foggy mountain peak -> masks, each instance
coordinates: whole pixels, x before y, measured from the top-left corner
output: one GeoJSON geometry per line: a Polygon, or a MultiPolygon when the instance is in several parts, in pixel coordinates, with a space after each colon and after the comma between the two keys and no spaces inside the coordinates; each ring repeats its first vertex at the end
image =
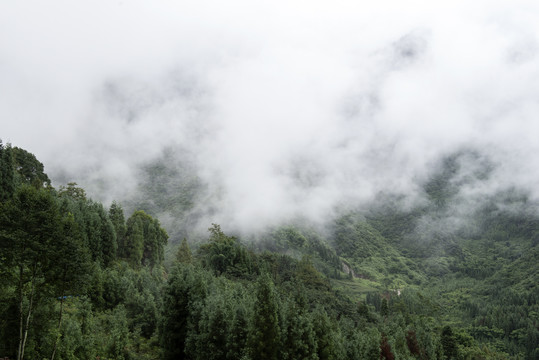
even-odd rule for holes
{"type": "Polygon", "coordinates": [[[149,6],[143,2],[110,4],[105,1],[79,7],[58,0],[48,5],[1,4],[0,59],[2,138],[33,151],[48,166],[47,171],[56,185],[75,180],[96,200],[134,202],[142,185],[151,179],[171,186],[160,190],[180,199],[183,191],[196,189],[197,207],[188,210],[194,217],[206,216],[205,223],[222,222],[247,231],[302,215],[316,222],[340,208],[366,206],[384,192],[403,194],[411,203],[424,201],[423,185],[443,158],[472,147],[477,155],[458,155],[455,161],[460,170],[447,181],[472,194],[487,193],[512,186],[526,188],[534,199],[539,197],[536,135],[539,131],[536,119],[539,69],[535,61],[538,43],[535,4],[529,0],[510,5],[480,1],[471,5],[458,2],[445,2],[437,6],[406,6],[389,1],[370,6],[344,1],[331,6],[300,1],[287,4],[264,2],[257,6],[241,0],[226,5],[211,1],[149,6]],[[168,176],[179,178],[176,185],[151,165],[164,161],[168,176]]]}

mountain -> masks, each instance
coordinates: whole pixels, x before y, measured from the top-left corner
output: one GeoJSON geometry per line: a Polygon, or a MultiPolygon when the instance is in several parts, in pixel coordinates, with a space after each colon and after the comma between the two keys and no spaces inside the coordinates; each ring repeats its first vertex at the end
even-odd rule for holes
{"type": "Polygon", "coordinates": [[[203,234],[198,230],[205,217],[198,203],[209,200],[194,168],[171,153],[141,169],[139,191],[124,205],[130,215],[126,219],[122,205],[115,202],[108,208],[88,198],[84,190],[72,182],[55,190],[51,185],[42,165],[30,152],[1,144],[0,255],[1,296],[0,355],[12,357],[24,354],[29,358],[181,358],[396,359],[534,359],[538,357],[539,271],[538,263],[539,219],[537,204],[527,190],[506,186],[496,178],[496,166],[478,151],[466,149],[440,159],[420,181],[418,194],[380,193],[371,204],[339,209],[322,224],[305,219],[294,219],[249,233],[225,233],[218,224],[207,224],[210,233],[203,234]]]}

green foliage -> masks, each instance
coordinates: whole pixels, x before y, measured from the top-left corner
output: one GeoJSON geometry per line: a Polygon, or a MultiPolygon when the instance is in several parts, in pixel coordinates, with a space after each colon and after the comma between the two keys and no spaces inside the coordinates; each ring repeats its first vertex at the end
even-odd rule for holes
{"type": "Polygon", "coordinates": [[[351,265],[353,274],[356,277],[371,279],[379,282],[383,282],[386,287],[400,288],[402,284],[418,284],[424,279],[415,264],[407,261],[397,248],[390,243],[382,234],[367,222],[359,215],[350,214],[337,219],[333,227],[334,236],[333,241],[338,255],[348,260],[351,265]]]}
{"type": "Polygon", "coordinates": [[[248,344],[250,356],[263,360],[273,360],[277,359],[280,340],[279,313],[279,300],[272,280],[267,274],[263,274],[257,282],[255,297],[256,297],[252,322],[248,338],[248,344]]]}
{"type": "Polygon", "coordinates": [[[385,317],[389,315],[389,308],[388,303],[386,298],[383,298],[381,302],[380,311],[381,316],[385,317]]]}
{"type": "MultiPolygon", "coordinates": [[[[153,274],[145,268],[137,272],[121,263],[117,267],[117,234],[126,225],[119,206],[113,205],[110,218],[102,205],[86,198],[84,190],[71,183],[57,192],[52,188],[40,162],[31,154],[17,148],[0,146],[0,163],[2,170],[11,168],[14,176],[2,172],[2,200],[0,206],[0,315],[3,320],[0,324],[0,354],[12,357],[63,359],[96,358],[155,358],[159,351],[155,341],[155,333],[161,312],[163,279],[161,272],[153,274]]],[[[162,249],[156,249],[157,257],[162,259],[162,249]]],[[[152,238],[150,229],[148,238],[152,238]]]]}
{"type": "Polygon", "coordinates": [[[42,302],[42,298],[51,295],[49,284],[55,280],[53,276],[58,265],[55,260],[60,259],[64,250],[57,240],[66,236],[62,232],[62,223],[60,213],[54,198],[50,192],[42,189],[38,190],[31,186],[25,185],[17,189],[12,200],[4,203],[1,209],[0,226],[0,259],[2,259],[2,273],[4,286],[15,289],[12,297],[18,312],[18,325],[12,333],[19,335],[19,339],[17,349],[9,349],[8,354],[17,353],[20,357],[24,356],[27,344],[33,335],[32,330],[33,326],[32,317],[36,309],[42,302]]]}
{"type": "Polygon", "coordinates": [[[210,269],[217,275],[225,274],[232,277],[249,277],[255,269],[255,265],[252,260],[252,255],[242,246],[238,242],[236,238],[225,235],[221,230],[219,225],[214,224],[208,229],[210,233],[209,242],[200,246],[198,253],[202,263],[203,267],[210,269]]]}
{"type": "Polygon", "coordinates": [[[158,220],[153,218],[141,210],[134,212],[127,221],[126,226],[126,234],[123,248],[120,251],[133,267],[147,266],[153,267],[162,265],[164,258],[164,247],[168,240],[168,235],[166,231],[162,229],[158,220]]]}
{"type": "Polygon", "coordinates": [[[126,247],[126,241],[127,227],[126,223],[123,209],[121,205],[114,201],[111,205],[109,209],[109,218],[113,226],[116,235],[117,249],[117,256],[125,259],[126,255],[124,253],[126,247]]]}
{"type": "Polygon", "coordinates": [[[141,211],[138,216],[132,216],[128,219],[127,224],[126,238],[125,241],[124,246],[121,252],[127,261],[134,267],[140,267],[142,262],[143,255],[144,249],[144,225],[143,221],[147,215],[141,211]]]}
{"type": "Polygon", "coordinates": [[[14,163],[16,182],[19,184],[28,184],[38,188],[50,186],[50,180],[44,172],[44,167],[42,163],[38,161],[36,157],[32,154],[23,149],[17,147],[13,147],[12,151],[14,163]]]}
{"type": "Polygon", "coordinates": [[[175,267],[170,275],[165,291],[164,300],[162,322],[160,326],[160,340],[163,351],[163,355],[165,359],[183,359],[187,358],[185,351],[186,340],[189,331],[194,327],[198,326],[198,311],[207,294],[208,282],[209,277],[206,272],[196,268],[192,265],[180,265],[175,267]]]}
{"type": "Polygon", "coordinates": [[[261,239],[257,240],[257,245],[260,250],[268,250],[274,252],[285,253],[296,258],[300,258],[305,255],[308,255],[316,268],[327,276],[338,277],[341,269],[341,260],[337,255],[335,251],[321,235],[314,229],[305,224],[297,224],[293,226],[289,225],[280,227],[273,229],[262,235],[261,239]]]}
{"type": "Polygon", "coordinates": [[[178,262],[187,264],[192,263],[193,259],[191,251],[187,242],[186,238],[184,238],[181,243],[179,247],[176,255],[176,259],[178,262]]]}
{"type": "Polygon", "coordinates": [[[10,144],[3,145],[0,139],[0,202],[6,201],[10,199],[15,191],[14,168],[13,152],[10,144]]]}
{"type": "Polygon", "coordinates": [[[282,328],[281,337],[282,344],[280,359],[318,359],[316,337],[311,316],[306,311],[302,306],[292,302],[287,302],[281,312],[283,314],[281,328],[282,328]]]}
{"type": "Polygon", "coordinates": [[[441,335],[441,343],[443,350],[444,355],[444,359],[450,360],[455,358],[457,354],[457,346],[453,332],[452,328],[448,325],[443,327],[441,335]]]}
{"type": "Polygon", "coordinates": [[[85,201],[87,200],[85,190],[77,186],[77,183],[73,182],[69,182],[66,186],[60,186],[58,193],[61,196],[65,196],[69,197],[74,200],[79,201],[85,201]]]}
{"type": "MultiPolygon", "coordinates": [[[[480,205],[467,210],[466,226],[452,229],[448,221],[462,196],[460,189],[489,176],[489,165],[480,156],[464,152],[444,161],[425,184],[425,202],[415,207],[403,206],[404,198],[383,194],[369,212],[342,214],[323,232],[304,223],[272,228],[248,249],[240,239],[224,234],[219,225],[211,225],[209,239],[192,253],[185,237],[169,270],[162,264],[168,236],[157,220],[143,211],[135,211],[126,222],[121,204],[113,203],[107,212],[103,205],[87,198],[84,190],[71,183],[56,192],[50,185],[42,166],[31,153],[0,145],[0,355],[15,358],[19,353],[27,358],[74,359],[381,359],[536,359],[539,355],[539,286],[539,219],[534,202],[524,192],[510,188],[482,199],[480,205]]],[[[163,164],[149,168],[153,180],[171,176],[171,167],[163,164]]],[[[163,190],[163,184],[154,184],[153,193],[163,190]]],[[[172,204],[161,198],[155,204],[172,204]]]]}

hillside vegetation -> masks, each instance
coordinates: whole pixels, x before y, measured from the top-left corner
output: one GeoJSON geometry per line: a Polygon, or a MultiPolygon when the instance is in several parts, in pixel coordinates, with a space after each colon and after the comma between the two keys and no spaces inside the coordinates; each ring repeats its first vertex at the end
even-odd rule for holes
{"type": "Polygon", "coordinates": [[[139,188],[143,191],[128,202],[130,213],[127,217],[121,204],[115,202],[107,207],[88,198],[84,190],[73,183],[53,189],[40,161],[23,149],[1,144],[0,157],[0,357],[38,359],[436,359],[539,359],[539,272],[537,247],[539,240],[539,218],[536,206],[523,189],[505,188],[486,193],[475,191],[492,177],[492,165],[478,154],[467,150],[443,159],[423,185],[423,198],[414,206],[403,206],[403,197],[383,193],[368,210],[348,211],[329,221],[324,228],[305,222],[277,226],[245,239],[224,233],[219,224],[208,224],[208,232],[202,241],[191,239],[189,225],[198,220],[194,211],[202,186],[186,166],[181,173],[172,161],[160,161],[147,167],[139,188]],[[156,217],[167,213],[166,227],[156,217]]]}

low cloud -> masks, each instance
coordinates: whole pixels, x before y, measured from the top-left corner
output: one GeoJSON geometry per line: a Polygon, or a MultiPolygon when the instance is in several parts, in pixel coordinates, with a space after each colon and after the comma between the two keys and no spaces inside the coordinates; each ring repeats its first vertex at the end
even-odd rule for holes
{"type": "Polygon", "coordinates": [[[32,1],[0,5],[0,114],[3,140],[28,149],[43,161],[55,184],[73,180],[84,186],[92,197],[104,201],[132,199],[141,178],[140,168],[172,151],[180,162],[188,162],[202,183],[197,212],[231,228],[250,231],[298,216],[320,221],[340,208],[368,204],[381,192],[404,193],[413,201],[422,197],[420,188],[438,159],[459,149],[474,147],[496,165],[487,188],[524,187],[538,200],[539,161],[537,157],[539,70],[538,7],[533,1],[501,2],[444,2],[429,6],[422,3],[388,1],[367,5],[351,1],[321,2],[186,1],[153,3],[97,1],[85,4],[57,0],[46,2],[32,1]]]}

